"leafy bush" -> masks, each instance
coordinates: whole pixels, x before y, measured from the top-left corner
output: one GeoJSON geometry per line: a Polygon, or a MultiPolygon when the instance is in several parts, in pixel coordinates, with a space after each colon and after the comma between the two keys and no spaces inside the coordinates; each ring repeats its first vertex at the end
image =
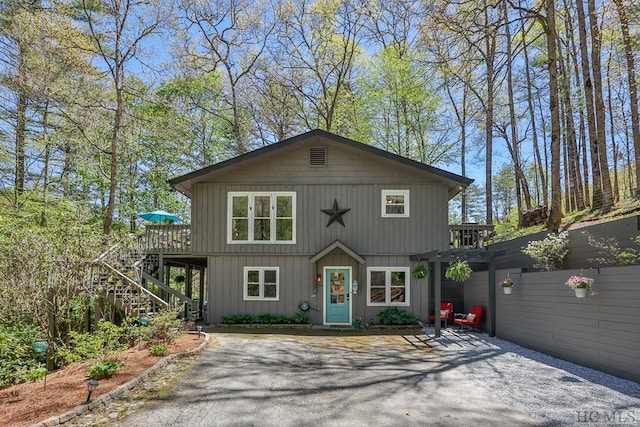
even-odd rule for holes
{"type": "Polygon", "coordinates": [[[104,361],[95,363],[88,368],[88,375],[90,379],[98,380],[110,377],[122,364],[118,363],[116,360],[111,359],[104,361]]]}
{"type": "Polygon", "coordinates": [[[522,252],[535,260],[534,268],[535,267],[548,271],[561,269],[564,258],[568,252],[568,233],[564,231],[559,233],[549,233],[543,240],[537,241],[530,241],[527,246],[522,249],[522,252]]]}
{"type": "Polygon", "coordinates": [[[304,324],[309,323],[309,319],[307,315],[303,313],[297,313],[291,316],[267,314],[255,315],[246,314],[232,315],[225,316],[223,319],[223,324],[304,324]]]}
{"type": "Polygon", "coordinates": [[[128,336],[128,326],[119,326],[107,321],[100,321],[94,333],[78,333],[74,331],[69,332],[69,345],[65,348],[58,350],[58,356],[66,363],[70,363],[83,360],[101,358],[119,354],[129,347],[128,336]]]}
{"type": "Polygon", "coordinates": [[[165,311],[157,314],[150,318],[148,325],[143,329],[148,340],[154,344],[163,343],[168,344],[172,343],[183,325],[183,321],[179,317],[179,312],[175,310],[173,311],[165,311]]]}
{"type": "Polygon", "coordinates": [[[401,310],[396,307],[390,307],[375,315],[380,323],[384,325],[406,325],[415,323],[417,321],[417,317],[411,313],[410,313],[405,310],[401,310]]]}
{"type": "Polygon", "coordinates": [[[151,355],[156,356],[163,356],[165,355],[167,350],[167,345],[154,344],[150,346],[150,351],[151,355]]]}
{"type": "MultiPolygon", "coordinates": [[[[581,233],[588,238],[589,245],[599,249],[599,253],[603,255],[602,257],[588,259],[589,262],[595,262],[602,266],[611,265],[616,265],[618,266],[640,264],[640,250],[633,248],[628,248],[620,249],[618,240],[613,237],[609,237],[595,238],[588,232],[581,233]]],[[[640,236],[635,237],[630,239],[636,244],[640,246],[640,236]]]]}
{"type": "Polygon", "coordinates": [[[32,348],[33,343],[35,338],[42,338],[42,333],[37,326],[30,324],[17,323],[11,325],[0,322],[0,388],[2,388],[43,377],[46,370],[42,365],[46,356],[35,353],[32,348]]]}

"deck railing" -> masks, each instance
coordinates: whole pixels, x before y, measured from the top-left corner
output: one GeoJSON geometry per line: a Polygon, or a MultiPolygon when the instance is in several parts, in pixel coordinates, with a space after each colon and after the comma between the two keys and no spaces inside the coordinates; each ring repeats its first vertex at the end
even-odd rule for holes
{"type": "Polygon", "coordinates": [[[147,251],[151,253],[156,253],[160,252],[178,254],[187,254],[191,252],[191,239],[190,224],[150,224],[145,226],[146,230],[145,238],[147,251]]]}
{"type": "Polygon", "coordinates": [[[450,239],[450,243],[451,249],[482,249],[488,244],[490,239],[493,235],[494,226],[471,223],[464,223],[457,225],[449,225],[450,239]]]}

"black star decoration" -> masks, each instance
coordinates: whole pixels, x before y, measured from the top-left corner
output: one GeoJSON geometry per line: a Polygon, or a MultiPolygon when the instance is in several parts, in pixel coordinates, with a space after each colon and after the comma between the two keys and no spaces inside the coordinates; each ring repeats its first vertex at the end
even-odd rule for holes
{"type": "Polygon", "coordinates": [[[345,226],[342,216],[351,209],[339,209],[337,199],[334,199],[333,207],[330,209],[323,209],[322,212],[330,216],[326,227],[329,227],[334,221],[338,221],[344,228],[345,226]]]}

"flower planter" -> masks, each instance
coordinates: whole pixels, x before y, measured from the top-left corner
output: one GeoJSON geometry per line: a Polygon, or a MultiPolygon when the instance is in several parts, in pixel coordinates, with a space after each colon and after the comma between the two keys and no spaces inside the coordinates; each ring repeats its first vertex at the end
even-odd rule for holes
{"type": "Polygon", "coordinates": [[[361,327],[361,321],[352,321],[352,325],[354,329],[360,329],[361,327]]]}
{"type": "Polygon", "coordinates": [[[577,298],[583,298],[587,297],[588,289],[586,288],[575,288],[574,290],[577,298]]]}
{"type": "Polygon", "coordinates": [[[508,295],[512,293],[512,289],[514,288],[511,287],[504,287],[502,288],[504,293],[508,295]]]}

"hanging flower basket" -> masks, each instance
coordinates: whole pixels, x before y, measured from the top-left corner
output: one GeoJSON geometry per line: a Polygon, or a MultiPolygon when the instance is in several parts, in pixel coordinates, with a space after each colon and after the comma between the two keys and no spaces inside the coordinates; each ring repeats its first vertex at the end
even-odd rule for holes
{"type": "Polygon", "coordinates": [[[503,290],[504,294],[510,294],[512,293],[512,289],[515,285],[515,284],[511,278],[507,276],[504,280],[499,283],[503,290]]]}
{"type": "Polygon", "coordinates": [[[586,277],[578,276],[572,276],[566,281],[565,285],[573,289],[577,298],[585,298],[592,287],[594,283],[594,279],[586,277]]]}

